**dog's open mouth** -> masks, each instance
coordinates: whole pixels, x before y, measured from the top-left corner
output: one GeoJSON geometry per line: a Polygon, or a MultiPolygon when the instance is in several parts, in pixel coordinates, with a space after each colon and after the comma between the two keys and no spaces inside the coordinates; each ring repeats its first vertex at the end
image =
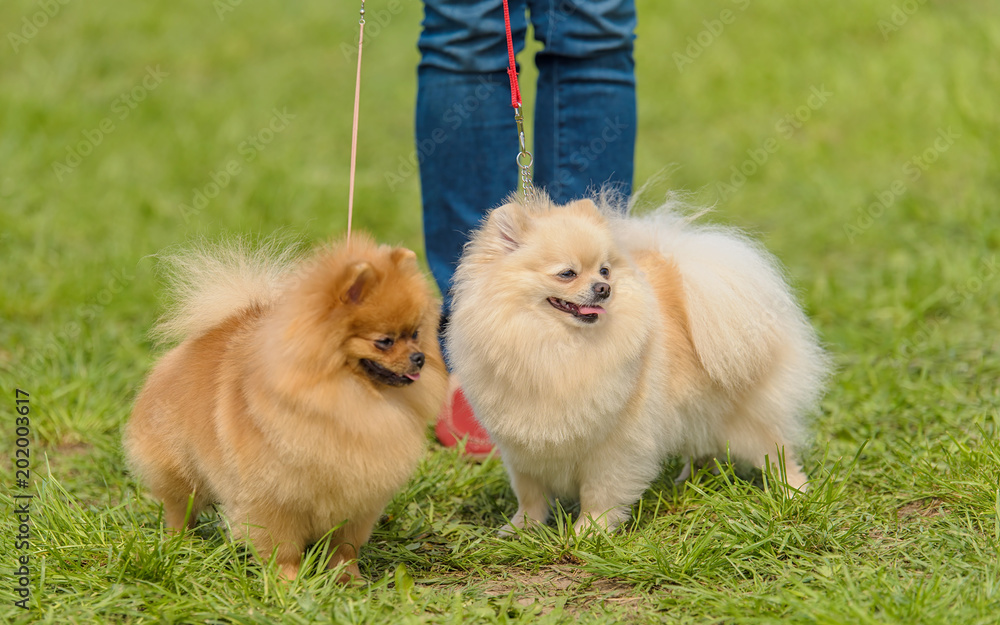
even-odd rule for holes
{"type": "Polygon", "coordinates": [[[599,315],[606,312],[604,308],[597,306],[578,305],[555,297],[550,297],[547,300],[553,307],[561,311],[568,313],[586,323],[595,323],[598,319],[599,315]]]}
{"type": "Polygon", "coordinates": [[[405,386],[411,384],[420,377],[419,371],[415,373],[398,374],[370,359],[361,359],[359,363],[364,371],[373,381],[385,384],[391,386],[405,386]]]}

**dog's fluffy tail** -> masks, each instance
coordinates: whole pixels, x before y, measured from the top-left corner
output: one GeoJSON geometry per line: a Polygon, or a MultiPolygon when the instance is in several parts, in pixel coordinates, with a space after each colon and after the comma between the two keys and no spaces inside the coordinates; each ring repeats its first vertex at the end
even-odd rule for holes
{"type": "Polygon", "coordinates": [[[619,233],[631,249],[653,249],[674,260],[682,277],[692,338],[703,366],[715,381],[729,388],[740,388],[758,378],[781,350],[788,352],[782,359],[797,370],[796,377],[803,386],[802,394],[809,397],[803,404],[811,403],[828,374],[828,363],[813,329],[789,287],[778,261],[758,243],[733,228],[692,223],[698,214],[674,201],[641,217],[618,221],[619,233]]]}
{"type": "Polygon", "coordinates": [[[167,310],[151,333],[160,342],[168,343],[204,333],[234,314],[249,307],[270,305],[280,292],[281,286],[296,262],[301,246],[285,239],[271,238],[257,242],[247,238],[238,238],[220,243],[210,243],[202,241],[189,248],[169,251],[156,256],[167,285],[168,303],[167,310]]]}

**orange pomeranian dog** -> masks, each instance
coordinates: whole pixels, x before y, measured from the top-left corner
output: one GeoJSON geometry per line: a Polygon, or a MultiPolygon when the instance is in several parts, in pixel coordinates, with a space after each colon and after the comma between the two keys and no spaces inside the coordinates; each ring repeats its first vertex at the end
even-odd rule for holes
{"type": "Polygon", "coordinates": [[[369,238],[357,237],[298,261],[273,245],[254,252],[239,244],[213,249],[203,248],[168,258],[177,304],[157,328],[164,338],[183,340],[157,363],[143,386],[124,434],[125,453],[133,470],[163,502],[166,525],[176,530],[192,526],[205,505],[220,503],[233,534],[250,541],[261,558],[273,555],[284,578],[297,576],[304,548],[331,532],[329,568],[347,562],[343,579],[361,576],[355,559],[386,504],[410,477],[426,445],[426,427],[438,414],[447,389],[447,376],[436,337],[439,309],[411,250],[375,245],[369,238]]]}

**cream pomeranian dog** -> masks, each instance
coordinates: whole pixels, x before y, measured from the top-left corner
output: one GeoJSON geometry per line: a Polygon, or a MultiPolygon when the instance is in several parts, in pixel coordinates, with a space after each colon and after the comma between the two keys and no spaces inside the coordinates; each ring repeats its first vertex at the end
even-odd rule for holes
{"type": "Polygon", "coordinates": [[[689,458],[681,479],[689,476],[691,462],[720,457],[760,466],[783,457],[787,485],[802,490],[808,481],[793,452],[804,439],[803,417],[816,406],[828,369],[828,361],[808,320],[793,297],[774,259],[761,247],[731,229],[695,225],[666,206],[646,216],[632,217],[603,198],[555,206],[540,192],[532,202],[515,199],[491,212],[467,245],[455,277],[452,312],[445,347],[474,412],[499,449],[518,501],[518,510],[501,534],[547,519],[551,498],[564,497],[580,500],[579,532],[590,522],[610,530],[628,518],[630,509],[661,471],[664,458],[675,454],[689,458]]]}
{"type": "Polygon", "coordinates": [[[241,245],[201,249],[171,257],[177,305],[161,322],[160,334],[183,341],[163,356],[145,382],[125,431],[124,446],[130,466],[164,504],[165,524],[176,531],[191,526],[207,504],[220,503],[235,538],[248,539],[262,558],[274,557],[284,578],[296,577],[304,548],[330,533],[330,568],[347,561],[343,580],[360,575],[355,558],[388,501],[408,480],[425,448],[427,426],[438,415],[447,387],[447,376],[437,342],[439,308],[411,250],[378,246],[366,237],[355,237],[300,261],[272,246],[252,253],[241,245]]]}

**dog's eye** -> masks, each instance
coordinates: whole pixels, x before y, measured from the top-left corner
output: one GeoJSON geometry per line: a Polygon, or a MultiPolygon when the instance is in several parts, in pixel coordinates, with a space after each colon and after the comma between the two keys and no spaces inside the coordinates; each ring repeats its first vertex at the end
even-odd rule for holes
{"type": "Polygon", "coordinates": [[[391,348],[394,344],[394,339],[390,337],[385,337],[374,342],[376,347],[381,350],[385,351],[391,348]]]}
{"type": "Polygon", "coordinates": [[[558,277],[564,280],[571,280],[577,277],[577,273],[571,269],[568,269],[558,274],[558,277]]]}
{"type": "Polygon", "coordinates": [[[411,338],[415,341],[418,340],[419,331],[414,331],[411,338]]]}
{"type": "Polygon", "coordinates": [[[599,272],[601,276],[605,278],[609,278],[610,274],[610,269],[606,267],[602,267],[599,272]]]}

